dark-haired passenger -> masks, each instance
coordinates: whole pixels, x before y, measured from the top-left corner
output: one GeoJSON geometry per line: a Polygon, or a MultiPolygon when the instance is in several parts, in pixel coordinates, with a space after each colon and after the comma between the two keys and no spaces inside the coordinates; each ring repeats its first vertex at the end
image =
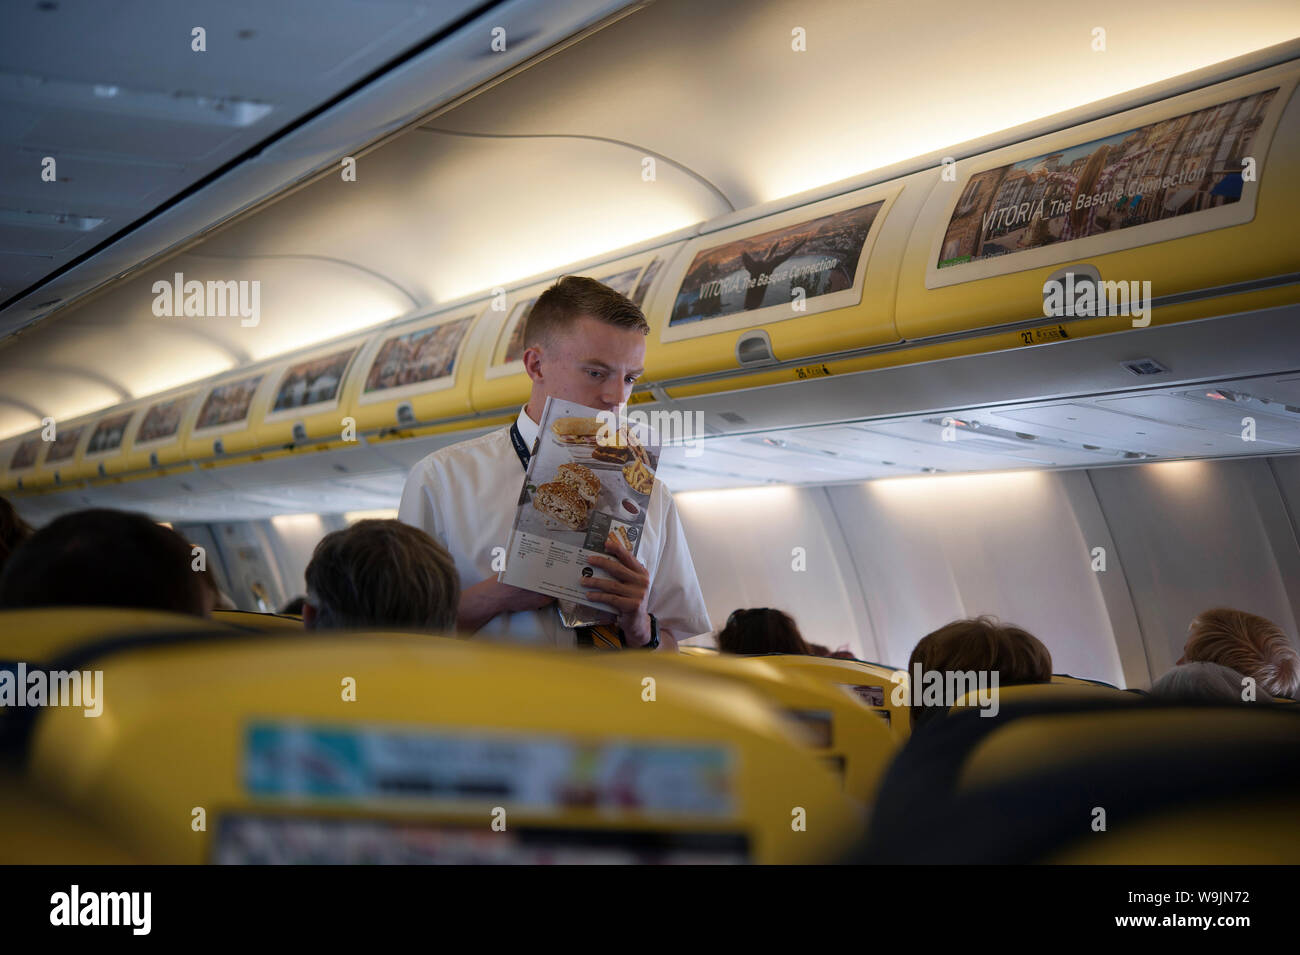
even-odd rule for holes
{"type": "Polygon", "coordinates": [[[10,501],[0,495],[0,572],[9,558],[15,548],[34,533],[32,527],[18,514],[10,501]]]}
{"type": "Polygon", "coordinates": [[[210,604],[206,584],[192,567],[192,547],[179,533],[138,513],[110,509],[90,509],[62,515],[32,534],[14,551],[0,575],[0,609],[48,607],[117,607],[161,610],[205,617],[210,604]]]}
{"type": "MultiPolygon", "coordinates": [[[[926,635],[914,648],[908,662],[907,673],[914,684],[918,663],[922,674],[934,673],[943,675],[945,687],[949,685],[948,674],[969,673],[986,676],[991,684],[991,674],[996,674],[998,686],[1051,683],[1052,655],[1040,640],[1021,628],[1002,623],[994,617],[982,615],[975,618],[954,621],[926,635]]],[[[933,705],[924,703],[917,687],[913,685],[909,700],[909,717],[913,730],[942,718],[956,701],[947,699],[933,705]]]]}
{"type": "Polygon", "coordinates": [[[814,655],[809,645],[803,638],[794,620],[782,611],[769,608],[744,608],[733,611],[717,638],[718,649],[724,653],[747,655],[775,653],[814,655]]]}
{"type": "Polygon", "coordinates": [[[447,634],[455,631],[460,585],[453,560],[444,548],[424,532],[399,521],[369,519],[326,535],[317,545],[305,574],[308,592],[302,611],[306,629],[405,629],[447,634]]]}

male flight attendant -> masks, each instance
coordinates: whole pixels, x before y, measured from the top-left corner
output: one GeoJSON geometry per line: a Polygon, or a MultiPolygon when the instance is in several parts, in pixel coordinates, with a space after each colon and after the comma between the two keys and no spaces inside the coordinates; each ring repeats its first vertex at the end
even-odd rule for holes
{"type": "MultiPolygon", "coordinates": [[[[643,367],[648,325],[641,310],[626,297],[589,277],[566,276],[540,296],[525,323],[523,363],[532,381],[531,397],[512,426],[435,451],[418,463],[407,478],[398,518],[422,529],[444,545],[454,558],[461,585],[457,630],[482,637],[543,645],[572,646],[577,632],[563,625],[554,598],[499,582],[492,567],[494,548],[507,549],[527,460],[537,438],[542,410],[549,396],[614,413],[625,404],[643,367]]],[[[589,578],[591,600],[610,606],[626,647],[676,649],[676,640],[712,629],[676,508],[670,493],[656,480],[648,505],[640,549],[641,563],[616,541],[607,540],[607,554],[588,558],[614,578],[589,578]]]]}

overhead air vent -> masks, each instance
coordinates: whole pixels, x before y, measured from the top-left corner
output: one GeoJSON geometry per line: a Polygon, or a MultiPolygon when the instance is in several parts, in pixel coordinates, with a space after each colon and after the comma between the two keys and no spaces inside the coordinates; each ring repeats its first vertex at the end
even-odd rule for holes
{"type": "Polygon", "coordinates": [[[1147,376],[1166,373],[1170,370],[1154,359],[1144,358],[1121,363],[1131,373],[1138,376],[1147,376]]]}
{"type": "Polygon", "coordinates": [[[732,424],[739,425],[743,425],[748,423],[746,418],[739,414],[734,412],[718,412],[716,416],[732,424]]]}
{"type": "Polygon", "coordinates": [[[963,450],[980,448],[1007,454],[1008,447],[1017,444],[1030,444],[1043,445],[1073,450],[1079,450],[1127,459],[1142,459],[1158,457],[1154,454],[1069,441],[1064,439],[1005,429],[987,425],[973,419],[958,419],[952,416],[925,419],[926,423],[942,428],[949,427],[970,432],[979,432],[981,438],[963,438],[960,444],[963,450]]]}

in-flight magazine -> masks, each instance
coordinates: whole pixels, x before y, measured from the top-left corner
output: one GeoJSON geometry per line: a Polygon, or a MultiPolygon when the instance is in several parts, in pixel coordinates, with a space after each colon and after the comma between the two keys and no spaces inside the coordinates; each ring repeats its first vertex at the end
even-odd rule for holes
{"type": "Polygon", "coordinates": [[[579,626],[613,621],[612,607],[587,599],[585,579],[595,575],[607,579],[610,575],[586,561],[590,554],[604,554],[606,537],[612,532],[635,557],[640,545],[660,450],[650,430],[608,413],[576,403],[548,398],[542,413],[536,450],[530,458],[507,551],[506,566],[498,578],[505,583],[558,598],[565,626],[579,626]]]}

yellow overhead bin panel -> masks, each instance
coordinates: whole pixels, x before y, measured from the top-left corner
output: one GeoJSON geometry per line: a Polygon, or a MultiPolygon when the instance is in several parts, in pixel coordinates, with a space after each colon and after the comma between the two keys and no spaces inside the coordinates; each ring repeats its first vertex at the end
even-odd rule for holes
{"type": "Polygon", "coordinates": [[[183,438],[186,457],[192,460],[211,459],[253,450],[259,446],[256,424],[266,412],[278,381],[270,366],[265,365],[255,369],[246,369],[220,378],[205,388],[191,410],[189,427],[183,438]]]}
{"type": "Polygon", "coordinates": [[[909,242],[898,295],[898,330],[907,341],[1039,319],[1045,327],[1021,332],[1023,345],[1297,302],[1296,212],[1300,207],[1300,98],[1294,96],[1300,62],[1292,62],[958,162],[952,182],[937,170],[927,173],[934,185],[909,242]],[[1109,309],[1100,306],[1097,282],[1102,282],[1109,309]],[[1071,331],[1071,319],[1094,318],[1071,331]]]}
{"type": "Polygon", "coordinates": [[[472,331],[476,319],[487,307],[482,302],[388,326],[372,336],[354,374],[347,403],[348,412],[356,421],[358,431],[414,426],[419,423],[472,415],[470,396],[476,338],[472,331]]]}
{"type": "Polygon", "coordinates": [[[45,469],[51,472],[55,485],[67,485],[94,474],[93,467],[85,464],[83,450],[93,431],[94,419],[83,417],[67,423],[60,423],[57,428],[56,439],[47,451],[44,465],[45,469]]]}
{"type": "Polygon", "coordinates": [[[40,431],[35,431],[15,438],[6,443],[3,450],[4,488],[10,490],[35,486],[31,480],[37,470],[40,461],[46,452],[49,443],[42,440],[40,431]]]}
{"type": "Polygon", "coordinates": [[[117,407],[93,421],[83,454],[84,471],[89,478],[102,477],[126,470],[127,456],[125,452],[127,434],[139,416],[145,412],[145,406],[137,404],[129,407],[117,407]]]}
{"type": "Polygon", "coordinates": [[[861,813],[771,706],[749,688],[685,672],[653,703],[644,702],[641,674],[614,671],[580,655],[407,635],[262,636],[257,638],[155,645],[84,659],[83,666],[104,672],[102,718],[87,720],[75,706],[43,709],[25,740],[29,783],[55,795],[107,838],[148,862],[729,862],[794,863],[833,861],[861,833],[861,813]],[[206,830],[188,824],[196,805],[206,808],[206,830]]]}
{"type": "Polygon", "coordinates": [[[55,423],[53,441],[45,441],[43,433],[37,432],[36,439],[44,446],[43,457],[38,457],[36,464],[30,471],[20,474],[23,489],[40,488],[69,483],[76,480],[80,474],[78,465],[80,448],[90,433],[85,418],[66,423],[55,423]]]}
{"type": "Polygon", "coordinates": [[[342,440],[347,392],[356,373],[359,357],[368,340],[363,336],[319,347],[266,367],[270,395],[265,413],[254,426],[256,447],[275,448],[329,439],[342,440]]]}
{"type": "Polygon", "coordinates": [[[898,269],[912,222],[930,185],[924,176],[916,175],[877,185],[694,238],[678,253],[650,303],[651,330],[646,359],[652,380],[661,381],[709,373],[747,370],[777,361],[789,361],[899,341],[893,318],[898,269]]]}
{"type": "Polygon", "coordinates": [[[142,412],[136,415],[128,430],[126,447],[122,460],[122,471],[134,471],[166,466],[187,460],[185,442],[186,432],[193,417],[194,406],[206,391],[202,389],[192,389],[153,397],[141,403],[142,412]]]}
{"type": "MultiPolygon", "coordinates": [[[[558,279],[559,275],[545,281],[513,290],[505,299],[504,308],[495,311],[491,302],[479,322],[483,343],[476,356],[470,402],[476,412],[485,413],[522,406],[531,394],[531,383],[521,361],[524,349],[523,336],[526,319],[537,298],[558,279]]],[[[575,269],[570,273],[593,277],[627,296],[640,306],[662,270],[672,247],[639,254],[597,266],[575,269]]]]}

